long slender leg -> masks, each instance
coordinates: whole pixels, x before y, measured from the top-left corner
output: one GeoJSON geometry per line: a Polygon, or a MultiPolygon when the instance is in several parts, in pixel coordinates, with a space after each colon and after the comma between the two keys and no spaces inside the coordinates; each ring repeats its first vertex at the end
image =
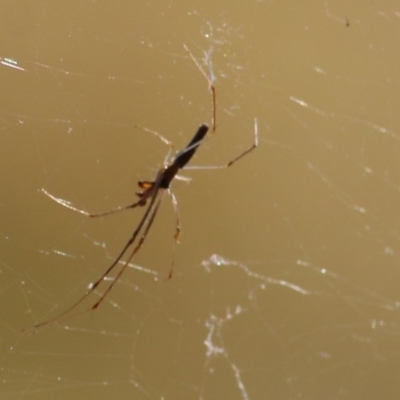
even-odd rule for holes
{"type": "Polygon", "coordinates": [[[152,209],[158,193],[158,189],[152,198],[146,211],[134,232],[118,256],[112,264],[108,268],[99,279],[92,284],[89,291],[90,292],[96,289],[99,284],[108,276],[124,255],[130,246],[133,244],[146,221],[152,209]]]}
{"type": "Polygon", "coordinates": [[[188,166],[183,169],[187,170],[196,170],[217,169],[221,169],[230,167],[242,158],[258,147],[259,140],[258,139],[258,123],[256,118],[254,121],[254,141],[252,145],[233,159],[227,163],[223,165],[215,166],[188,166]]]}
{"type": "MultiPolygon", "coordinates": [[[[126,206],[121,206],[104,212],[96,213],[91,213],[85,210],[80,209],[71,205],[71,203],[66,200],[57,197],[53,195],[43,188],[40,190],[48,197],[59,204],[73,211],[91,218],[101,217],[120,212],[129,209],[134,208],[138,206],[143,204],[143,198],[133,203],[126,206]]],[[[169,158],[171,152],[173,148],[173,143],[156,131],[137,125],[135,125],[135,128],[142,130],[153,135],[157,137],[170,148],[165,160],[164,161],[165,164],[169,158]]]]}
{"type": "Polygon", "coordinates": [[[135,125],[135,128],[142,130],[148,133],[150,133],[157,137],[163,142],[167,145],[172,148],[173,146],[172,142],[166,138],[158,132],[153,130],[139,125],[135,125]]]}
{"type": "Polygon", "coordinates": [[[170,148],[170,149],[166,157],[165,156],[164,164],[166,164],[169,159],[171,152],[173,148],[173,143],[158,132],[154,130],[142,126],[136,125],[135,124],[135,128],[142,130],[145,132],[149,133],[157,137],[170,148]]]}
{"type": "Polygon", "coordinates": [[[67,201],[63,199],[58,198],[51,194],[43,188],[40,190],[48,197],[59,204],[73,211],[81,214],[91,218],[95,218],[104,216],[119,212],[125,210],[136,207],[142,204],[143,200],[141,199],[131,204],[126,206],[122,206],[105,212],[99,213],[91,213],[73,206],[67,201]]]}
{"type": "Polygon", "coordinates": [[[175,263],[175,258],[177,245],[179,242],[179,238],[181,230],[181,225],[179,212],[177,199],[170,189],[168,189],[168,194],[170,195],[175,214],[176,220],[175,228],[173,252],[171,258],[171,263],[170,270],[168,275],[168,279],[171,279],[173,274],[175,263]]]}
{"type": "Polygon", "coordinates": [[[191,52],[188,47],[184,44],[183,45],[183,46],[186,51],[195,64],[207,81],[208,83],[212,98],[212,115],[211,124],[212,126],[211,133],[214,133],[216,129],[216,112],[217,114],[216,105],[216,93],[214,85],[212,81],[206,73],[198,61],[191,52]]]}
{"type": "Polygon", "coordinates": [[[259,140],[258,139],[258,123],[256,118],[254,121],[254,140],[253,145],[233,159],[234,160],[229,161],[226,167],[230,167],[231,166],[238,161],[243,157],[248,154],[252,151],[258,147],[259,140]]]}
{"type": "MultiPolygon", "coordinates": [[[[155,182],[150,202],[146,210],[146,211],[132,235],[118,256],[102,275],[93,283],[89,287],[85,294],[81,297],[67,309],[53,318],[49,319],[34,326],[36,329],[60,320],[72,311],[89,296],[112,271],[122,258],[128,249],[134,242],[150,214],[151,213],[150,218],[141,239],[135,249],[124,264],[122,270],[125,270],[133,256],[141,247],[149,229],[152,224],[161,199],[157,202],[157,206],[152,210],[159,191],[159,186],[162,178],[162,174],[159,174],[155,182]]],[[[110,285],[111,288],[107,288],[98,301],[88,310],[82,311],[84,312],[96,309],[103,300],[105,296],[111,289],[115,285],[114,281],[121,276],[122,272],[120,271],[117,276],[110,285]]]]}
{"type": "Polygon", "coordinates": [[[123,266],[117,274],[110,284],[102,294],[98,300],[91,308],[91,310],[94,310],[100,305],[107,295],[112,289],[117,282],[128,266],[130,262],[136,253],[141,249],[151,227],[157,214],[158,210],[162,200],[162,196],[158,201],[148,221],[145,229],[138,243],[131,253],[127,260],[125,261],[123,266]]]}

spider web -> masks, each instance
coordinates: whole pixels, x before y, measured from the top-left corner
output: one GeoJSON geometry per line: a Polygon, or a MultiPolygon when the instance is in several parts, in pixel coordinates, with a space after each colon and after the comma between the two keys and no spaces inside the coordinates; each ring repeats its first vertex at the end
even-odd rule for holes
{"type": "MultiPolygon", "coordinates": [[[[400,9],[395,1],[345,4],[321,0],[307,5],[297,1],[212,2],[161,5],[87,1],[4,3],[1,18],[0,72],[3,84],[0,98],[1,188],[0,266],[1,354],[0,369],[1,399],[266,399],[395,399],[399,391],[399,254],[400,225],[397,216],[400,186],[398,98],[400,9]],[[183,226],[173,279],[167,280],[173,246],[175,216],[167,195],[144,247],[97,311],[76,315],[35,332],[28,328],[64,311],[104,272],[121,250],[144,212],[139,209],[92,220],[65,208],[43,195],[42,189],[80,208],[96,213],[134,202],[137,180],[152,180],[169,150],[157,138],[133,126],[139,125],[158,131],[173,142],[176,151],[186,145],[200,124],[211,119],[210,97],[205,80],[185,52],[184,42],[215,82],[217,93],[217,132],[203,143],[191,165],[222,165],[248,147],[253,139],[253,120],[257,116],[261,146],[227,171],[187,170],[190,181],[173,182],[183,226]]],[[[79,310],[92,305],[101,293],[100,287],[79,310]]]]}

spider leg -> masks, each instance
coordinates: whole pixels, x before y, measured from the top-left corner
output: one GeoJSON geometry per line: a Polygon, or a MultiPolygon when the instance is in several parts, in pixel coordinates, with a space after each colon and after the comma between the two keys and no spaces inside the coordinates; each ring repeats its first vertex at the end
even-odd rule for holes
{"type": "Polygon", "coordinates": [[[168,189],[168,194],[170,195],[175,214],[176,218],[175,230],[174,239],[174,243],[173,252],[171,258],[171,265],[169,273],[167,279],[171,279],[172,277],[175,264],[175,258],[177,245],[179,242],[179,238],[181,230],[181,225],[179,212],[177,199],[170,189],[168,189]]]}
{"type": "MultiPolygon", "coordinates": [[[[103,212],[97,213],[91,213],[73,206],[69,201],[59,198],[53,195],[43,188],[41,190],[46,196],[50,198],[57,203],[73,211],[91,218],[101,217],[116,213],[139,206],[143,206],[143,198],[133,203],[126,206],[121,206],[114,209],[103,212]]],[[[137,125],[135,125],[135,128],[139,129],[152,134],[157,137],[170,148],[170,149],[164,161],[165,164],[170,156],[173,146],[172,142],[156,131],[152,130],[148,128],[137,125]]]]}
{"type": "Polygon", "coordinates": [[[135,125],[135,128],[142,130],[145,132],[150,133],[157,137],[163,142],[167,145],[172,148],[173,146],[172,142],[166,138],[158,132],[153,130],[139,125],[135,125]]]}
{"type": "Polygon", "coordinates": [[[252,151],[258,147],[259,140],[258,139],[258,123],[256,118],[254,121],[254,141],[252,145],[246,150],[233,159],[234,160],[229,161],[226,167],[229,167],[235,163],[243,157],[248,154],[252,151]]]}
{"type": "Polygon", "coordinates": [[[157,137],[170,148],[170,149],[164,160],[164,164],[166,164],[169,159],[171,152],[173,148],[173,143],[158,132],[154,130],[138,125],[135,125],[135,128],[142,130],[145,132],[149,133],[157,137]]]}
{"type": "MultiPolygon", "coordinates": [[[[94,310],[100,305],[107,295],[112,289],[126,269],[134,256],[141,248],[153,223],[156,216],[163,197],[160,197],[148,221],[145,229],[138,243],[131,253],[127,260],[125,261],[123,266],[109,285],[106,289],[102,294],[98,300],[91,308],[91,310],[94,310]]],[[[129,246],[125,246],[123,253],[127,250],[129,246]]]]}
{"type": "Polygon", "coordinates": [[[205,78],[207,80],[211,94],[212,100],[212,120],[211,118],[212,124],[212,133],[214,133],[216,129],[216,116],[217,112],[216,107],[216,93],[214,85],[212,81],[208,75],[206,73],[198,61],[191,52],[188,47],[184,44],[182,45],[192,60],[205,78]]]}
{"type": "Polygon", "coordinates": [[[88,309],[81,312],[80,314],[97,308],[122,274],[126,268],[133,256],[139,250],[142,245],[144,240],[147,235],[148,231],[152,224],[158,209],[161,198],[157,203],[156,207],[154,209],[154,204],[159,192],[159,187],[163,174],[159,172],[151,192],[148,194],[151,195],[151,200],[146,210],[146,211],[132,235],[118,256],[102,275],[93,283],[89,287],[83,296],[82,296],[66,310],[54,317],[43,322],[39,323],[34,326],[35,329],[63,320],[63,317],[67,315],[72,311],[88,297],[112,271],[119,262],[129,248],[134,242],[150,214],[151,215],[144,232],[138,244],[126,262],[121,270],[116,276],[113,281],[95,304],[88,309]]]}
{"type": "Polygon", "coordinates": [[[254,141],[252,145],[233,159],[227,163],[223,165],[215,166],[191,166],[185,167],[185,170],[195,170],[216,169],[220,169],[227,168],[231,166],[258,147],[259,140],[258,135],[258,123],[256,118],[254,121],[254,141]]]}
{"type": "MultiPolygon", "coordinates": [[[[102,281],[110,274],[116,265],[117,265],[128,249],[135,241],[137,236],[141,230],[149,215],[153,208],[154,203],[157,197],[158,191],[152,198],[146,211],[137,227],[128,241],[120,253],[114,261],[102,275],[102,276],[93,283],[90,287],[88,294],[97,288],[102,281]]],[[[93,309],[98,306],[94,306],[93,309]]],[[[131,260],[129,259],[128,263],[131,260]]]]}
{"type": "Polygon", "coordinates": [[[104,216],[109,215],[115,213],[142,205],[141,199],[129,205],[116,208],[105,212],[97,213],[91,213],[73,206],[66,200],[56,197],[48,192],[43,187],[41,190],[46,196],[50,198],[57,203],[73,211],[91,218],[95,218],[104,216]]]}

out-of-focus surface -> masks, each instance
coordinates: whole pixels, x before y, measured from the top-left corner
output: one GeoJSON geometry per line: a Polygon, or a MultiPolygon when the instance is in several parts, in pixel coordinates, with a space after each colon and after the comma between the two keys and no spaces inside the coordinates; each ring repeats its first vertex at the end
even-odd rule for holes
{"type": "MultiPolygon", "coordinates": [[[[119,1],[4,1],[0,16],[0,152],[0,182],[0,313],[0,399],[77,399],[396,399],[400,389],[400,319],[399,310],[400,256],[400,112],[400,12],[398,2],[268,1],[123,2],[119,1]],[[138,268],[129,268],[96,312],[87,313],[29,335],[20,331],[60,313],[73,303],[116,257],[145,211],[140,208],[93,221],[65,208],[43,195],[41,188],[81,209],[97,212],[134,202],[137,180],[153,178],[169,149],[155,137],[134,127],[139,125],[158,131],[174,143],[176,151],[186,145],[201,122],[210,122],[210,97],[205,80],[183,48],[185,42],[216,84],[218,117],[216,135],[202,144],[191,165],[221,165],[252,144],[255,116],[258,120],[260,147],[229,170],[186,170],[192,182],[174,181],[173,190],[178,199],[182,231],[173,280],[164,281],[170,267],[175,219],[168,196],[142,249],[133,262],[138,268]]],[[[86,306],[96,301],[93,294],[86,306]]]]}

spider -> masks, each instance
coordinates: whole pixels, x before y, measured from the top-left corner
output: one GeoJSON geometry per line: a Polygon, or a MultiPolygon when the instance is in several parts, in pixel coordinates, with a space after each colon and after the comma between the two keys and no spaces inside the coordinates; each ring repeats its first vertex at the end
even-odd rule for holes
{"type": "MultiPolygon", "coordinates": [[[[96,281],[90,284],[86,292],[68,308],[56,316],[42,322],[37,323],[33,328],[39,328],[68,318],[69,314],[93,292],[97,289],[102,282],[108,280],[110,274],[118,265],[130,248],[134,246],[118,272],[91,307],[83,311],[84,312],[97,309],[118,281],[135,255],[142,247],[157,215],[165,191],[170,195],[176,216],[173,254],[168,279],[172,277],[173,273],[176,247],[178,243],[180,231],[180,223],[177,200],[170,188],[171,183],[177,175],[180,170],[184,168],[191,159],[210,130],[208,124],[201,124],[191,140],[185,148],[177,153],[169,162],[165,161],[163,167],[159,169],[153,181],[138,181],[140,191],[136,193],[138,200],[131,204],[100,213],[92,213],[74,207],[68,201],[55,197],[44,189],[41,191],[48,197],[59,204],[71,210],[91,218],[102,217],[125,210],[147,206],[146,210],[134,231],[121,251],[114,261],[96,281]]],[[[212,101],[211,134],[216,131],[216,91],[213,83],[197,60],[185,44],[183,47],[195,64],[197,68],[206,79],[210,90],[212,101]]],[[[227,168],[231,166],[258,146],[258,127],[256,118],[254,124],[254,142],[249,148],[224,165],[218,166],[202,167],[212,169],[227,168]]],[[[156,136],[172,148],[172,144],[159,133],[146,128],[137,127],[156,136]]]]}

